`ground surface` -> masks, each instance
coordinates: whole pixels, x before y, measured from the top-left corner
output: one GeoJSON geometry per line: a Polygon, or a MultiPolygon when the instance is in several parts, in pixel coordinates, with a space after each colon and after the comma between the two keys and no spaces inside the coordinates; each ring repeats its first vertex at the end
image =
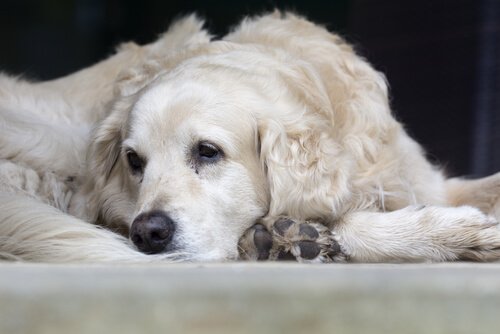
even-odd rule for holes
{"type": "Polygon", "coordinates": [[[53,265],[0,263],[0,334],[33,333],[47,334],[106,333],[237,333],[418,333],[500,333],[500,264],[469,264],[465,263],[404,265],[301,265],[294,263],[258,263],[158,265],[53,265]]]}

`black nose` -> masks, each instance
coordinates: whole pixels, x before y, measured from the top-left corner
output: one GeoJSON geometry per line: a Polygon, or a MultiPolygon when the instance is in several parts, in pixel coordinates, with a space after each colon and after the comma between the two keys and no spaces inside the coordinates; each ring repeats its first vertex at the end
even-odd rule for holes
{"type": "Polygon", "coordinates": [[[134,219],[130,231],[130,237],[132,241],[140,251],[149,254],[161,253],[171,241],[175,230],[175,223],[164,211],[157,211],[146,212],[141,214],[134,219]]]}

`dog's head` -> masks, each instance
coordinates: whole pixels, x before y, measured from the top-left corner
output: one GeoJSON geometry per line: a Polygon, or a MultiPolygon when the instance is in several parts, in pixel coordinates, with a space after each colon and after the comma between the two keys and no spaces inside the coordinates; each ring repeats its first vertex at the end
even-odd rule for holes
{"type": "MultiPolygon", "coordinates": [[[[365,76],[365,91],[387,104],[384,80],[338,39],[324,30],[296,17],[286,19],[271,16],[248,22],[224,41],[211,43],[127,72],[120,80],[112,112],[97,129],[89,155],[89,182],[85,187],[88,199],[88,210],[95,212],[105,225],[119,225],[128,227],[131,239],[138,249],[147,253],[170,252],[194,260],[223,260],[237,257],[237,242],[246,229],[264,216],[292,215],[296,218],[326,218],[342,212],[353,194],[349,180],[354,167],[352,157],[345,153],[341,138],[343,127],[349,126],[345,113],[370,104],[377,105],[370,96],[349,96],[353,84],[351,76],[365,76]],[[306,35],[301,46],[300,33],[306,35]]],[[[373,125],[366,125],[358,130],[364,131],[373,125]]]]}

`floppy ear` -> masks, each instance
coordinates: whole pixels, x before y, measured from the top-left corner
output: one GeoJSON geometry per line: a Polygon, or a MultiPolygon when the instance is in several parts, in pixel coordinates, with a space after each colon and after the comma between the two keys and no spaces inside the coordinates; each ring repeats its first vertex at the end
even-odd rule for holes
{"type": "MultiPolygon", "coordinates": [[[[126,182],[123,176],[123,168],[120,164],[120,154],[122,138],[127,122],[130,105],[126,99],[114,102],[112,112],[95,130],[88,149],[83,184],[73,198],[71,205],[71,213],[90,222],[96,223],[106,215],[102,212],[106,199],[112,196],[110,184],[113,178],[124,179],[119,182],[126,182]]],[[[113,191],[120,191],[120,187],[113,191]]]]}
{"type": "Polygon", "coordinates": [[[364,179],[358,170],[368,170],[368,166],[374,165],[387,143],[395,140],[400,127],[392,117],[388,101],[388,94],[384,76],[375,70],[339,37],[323,28],[294,15],[276,13],[252,20],[247,20],[233,33],[226,38],[234,42],[267,45],[282,52],[273,53],[278,61],[276,67],[281,76],[282,85],[287,87],[291,98],[298,101],[295,117],[288,115],[279,119],[265,119],[260,126],[261,157],[267,169],[271,195],[270,215],[290,215],[305,219],[338,216],[353,205],[362,205],[358,198],[370,198],[369,194],[360,194],[361,189],[368,189],[354,182],[364,179]]]}
{"type": "MultiPolygon", "coordinates": [[[[127,123],[129,111],[126,105],[118,109],[116,102],[114,111],[99,125],[94,134],[88,153],[88,170],[95,176],[96,182],[96,186],[102,186],[110,176],[113,169],[119,158],[122,139],[122,134],[127,123]]],[[[123,104],[122,100],[119,104],[123,104]]]]}
{"type": "Polygon", "coordinates": [[[111,111],[108,117],[103,120],[94,133],[88,154],[89,169],[94,175],[96,171],[104,182],[108,179],[114,166],[117,162],[120,154],[122,138],[125,134],[128,122],[130,111],[138,93],[161,74],[164,70],[161,63],[155,60],[151,60],[141,65],[123,71],[116,80],[114,101],[111,106],[111,111]]]}
{"type": "Polygon", "coordinates": [[[85,175],[84,183],[72,201],[71,208],[71,213],[92,222],[97,222],[101,224],[113,227],[119,227],[128,217],[128,211],[133,210],[130,205],[124,206],[130,202],[128,187],[130,186],[129,181],[126,175],[127,171],[120,158],[122,142],[127,130],[129,115],[137,93],[142,89],[158,75],[159,71],[152,67],[157,64],[144,64],[146,65],[131,69],[121,74],[116,83],[115,96],[111,108],[110,114],[100,123],[93,133],[87,154],[85,175]],[[118,210],[112,209],[121,205],[118,210]]]}
{"type": "MultiPolygon", "coordinates": [[[[344,207],[343,203],[351,197],[351,190],[349,182],[353,165],[351,157],[345,154],[341,146],[336,141],[332,133],[333,121],[324,116],[329,106],[327,96],[321,93],[321,87],[316,86],[306,78],[302,77],[297,84],[290,88],[294,97],[298,96],[300,101],[295,113],[262,119],[259,125],[260,157],[267,175],[270,194],[269,216],[278,216],[282,215],[291,216],[298,219],[331,219],[335,213],[340,214],[340,209],[344,207]]],[[[289,77],[284,80],[289,85],[293,85],[293,81],[289,77]]]]}

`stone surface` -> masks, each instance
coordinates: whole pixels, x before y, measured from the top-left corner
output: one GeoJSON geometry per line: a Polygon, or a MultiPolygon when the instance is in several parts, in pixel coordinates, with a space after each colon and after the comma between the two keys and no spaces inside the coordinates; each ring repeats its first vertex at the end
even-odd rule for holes
{"type": "Polygon", "coordinates": [[[469,264],[465,263],[404,265],[302,265],[294,263],[170,264],[113,266],[93,265],[56,265],[0,263],[0,334],[35,333],[46,334],[105,333],[215,333],[219,334],[254,333],[426,333],[498,333],[500,329],[500,264],[469,264]]]}

